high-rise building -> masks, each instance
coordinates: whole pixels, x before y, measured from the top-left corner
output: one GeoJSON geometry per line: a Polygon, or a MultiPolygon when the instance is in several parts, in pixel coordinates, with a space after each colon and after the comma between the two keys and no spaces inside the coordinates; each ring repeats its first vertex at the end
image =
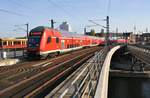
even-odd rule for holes
{"type": "Polygon", "coordinates": [[[67,22],[63,22],[59,27],[60,30],[62,30],[70,32],[72,31],[71,28],[71,27],[67,22]]]}

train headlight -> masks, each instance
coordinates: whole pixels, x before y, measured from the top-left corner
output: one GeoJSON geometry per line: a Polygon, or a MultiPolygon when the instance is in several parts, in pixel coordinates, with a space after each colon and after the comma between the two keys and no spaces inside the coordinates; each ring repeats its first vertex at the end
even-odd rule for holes
{"type": "Polygon", "coordinates": [[[37,48],[39,45],[40,44],[36,44],[37,48]]]}

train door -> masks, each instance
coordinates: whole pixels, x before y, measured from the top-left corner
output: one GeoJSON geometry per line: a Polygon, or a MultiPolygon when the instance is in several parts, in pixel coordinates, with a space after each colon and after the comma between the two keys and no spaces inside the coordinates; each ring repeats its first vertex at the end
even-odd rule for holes
{"type": "Polygon", "coordinates": [[[61,40],[61,49],[65,49],[65,40],[61,40]]]}

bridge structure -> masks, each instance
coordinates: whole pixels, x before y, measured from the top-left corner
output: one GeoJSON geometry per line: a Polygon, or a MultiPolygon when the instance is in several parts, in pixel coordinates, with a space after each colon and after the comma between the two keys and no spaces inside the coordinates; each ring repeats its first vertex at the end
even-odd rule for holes
{"type": "Polygon", "coordinates": [[[99,80],[97,80],[97,84],[98,83],[96,88],[94,97],[92,98],[107,98],[108,96],[108,85],[109,75],[114,74],[120,77],[129,77],[136,78],[134,77],[138,78],[136,77],[145,78],[150,78],[149,75],[150,75],[149,70],[148,68],[147,70],[147,65],[149,68],[150,62],[150,48],[146,47],[145,49],[145,47],[141,47],[134,45],[126,45],[124,46],[117,46],[112,48],[107,54],[102,66],[101,71],[99,76],[99,80]],[[131,64],[128,69],[130,70],[126,71],[123,71],[121,70],[117,72],[115,72],[115,70],[110,69],[111,65],[112,67],[111,62],[115,56],[113,55],[127,55],[125,54],[130,54],[131,64]]]}
{"type": "Polygon", "coordinates": [[[58,98],[107,98],[108,82],[109,75],[109,71],[111,60],[112,57],[115,52],[121,48],[121,46],[117,46],[108,51],[108,47],[105,47],[101,50],[98,52],[96,52],[94,56],[85,63],[84,63],[82,67],[77,70],[71,75],[62,83],[46,96],[45,98],[53,98],[51,97],[58,98]]]}
{"type": "Polygon", "coordinates": [[[70,84],[68,84],[67,88],[63,89],[63,91],[59,92],[60,93],[54,91],[45,98],[49,98],[54,94],[55,97],[63,98],[67,98],[67,96],[74,98],[108,98],[108,91],[109,77],[112,73],[114,76],[114,74],[120,77],[133,77],[131,78],[138,77],[144,77],[149,78],[149,72],[145,71],[145,66],[150,65],[149,58],[150,60],[150,51],[148,48],[144,48],[130,45],[120,45],[112,48],[108,51],[107,51],[106,47],[102,50],[96,53],[94,57],[88,61],[86,67],[80,71],[79,70],[77,76],[76,74],[76,78],[74,78],[70,84]],[[128,71],[124,71],[120,70],[116,72],[115,70],[110,69],[112,59],[116,57],[113,55],[119,55],[117,54],[122,55],[130,54],[131,58],[131,62],[132,61],[128,71]],[[138,65],[139,70],[137,71],[136,69],[138,65]]]}

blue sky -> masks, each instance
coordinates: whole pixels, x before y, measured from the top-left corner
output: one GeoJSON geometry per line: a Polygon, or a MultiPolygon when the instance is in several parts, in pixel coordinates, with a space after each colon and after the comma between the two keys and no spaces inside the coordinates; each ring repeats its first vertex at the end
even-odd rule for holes
{"type": "MultiPolygon", "coordinates": [[[[23,36],[27,33],[23,30],[17,28],[21,28],[25,29],[25,25],[22,25],[28,22],[30,26],[30,30],[31,29],[39,25],[50,26],[50,19],[53,19],[58,23],[54,25],[57,27],[61,22],[66,21],[72,26],[73,30],[79,33],[82,33],[83,31],[84,26],[89,25],[93,25],[87,20],[96,19],[104,19],[109,13],[110,17],[110,27],[111,31],[116,31],[114,30],[118,27],[119,31],[133,31],[133,26],[136,25],[137,30],[144,31],[146,27],[150,29],[149,18],[150,18],[150,14],[149,12],[150,8],[149,3],[150,5],[150,0],[111,0],[111,4],[110,9],[108,14],[107,8],[108,4],[108,0],[0,0],[0,37],[6,37],[23,36]],[[14,26],[19,24],[19,27],[14,26]]],[[[105,21],[97,21],[97,23],[102,24],[100,25],[105,25],[105,21]]],[[[101,27],[93,27],[91,28],[96,29],[96,31],[100,31],[101,27]]]]}

